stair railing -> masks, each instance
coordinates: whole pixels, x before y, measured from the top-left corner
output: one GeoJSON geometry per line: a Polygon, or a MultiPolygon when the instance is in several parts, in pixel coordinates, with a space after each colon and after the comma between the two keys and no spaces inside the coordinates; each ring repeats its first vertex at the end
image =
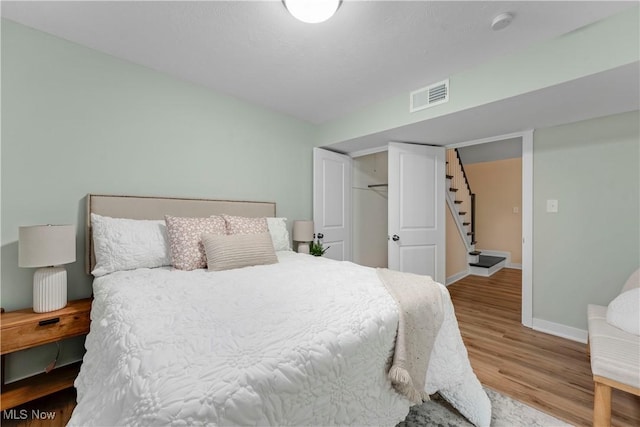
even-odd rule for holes
{"type": "Polygon", "coordinates": [[[476,230],[475,223],[475,215],[476,195],[472,192],[469,181],[459,154],[458,149],[448,149],[447,154],[446,174],[450,181],[450,186],[449,190],[455,194],[455,204],[458,208],[458,213],[463,225],[469,226],[467,234],[469,245],[475,244],[475,234],[476,230]]]}

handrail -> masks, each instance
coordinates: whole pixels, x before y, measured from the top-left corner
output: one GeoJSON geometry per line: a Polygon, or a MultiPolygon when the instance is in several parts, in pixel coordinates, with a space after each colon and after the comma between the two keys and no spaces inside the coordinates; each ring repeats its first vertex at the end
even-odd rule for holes
{"type": "Polygon", "coordinates": [[[471,207],[470,214],[471,218],[470,222],[471,232],[473,233],[473,237],[472,241],[474,241],[476,236],[475,235],[476,226],[475,228],[476,221],[475,220],[476,201],[476,197],[475,193],[471,193],[471,207]]]}
{"type": "Polygon", "coordinates": [[[455,151],[457,158],[457,159],[462,170],[463,176],[470,195],[474,194],[471,189],[470,186],[465,169],[460,157],[458,149],[456,147],[455,151]]]}
{"type": "Polygon", "coordinates": [[[476,195],[472,192],[469,180],[460,156],[458,149],[453,149],[455,156],[451,153],[447,153],[447,176],[452,179],[451,186],[458,190],[462,190],[462,185],[466,185],[467,191],[459,192],[455,202],[460,207],[458,212],[461,214],[464,212],[470,227],[468,235],[470,239],[466,242],[470,244],[475,242],[475,237],[476,226],[475,222],[476,206],[476,195]]]}

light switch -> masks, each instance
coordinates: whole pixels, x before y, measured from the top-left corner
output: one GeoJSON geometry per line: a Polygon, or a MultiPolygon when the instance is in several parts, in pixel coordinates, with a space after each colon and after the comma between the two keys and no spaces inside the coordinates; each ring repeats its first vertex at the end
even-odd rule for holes
{"type": "Polygon", "coordinates": [[[549,199],[548,201],[547,199],[547,213],[557,213],[558,211],[558,200],[549,199]]]}
{"type": "Polygon", "coordinates": [[[517,207],[513,207],[513,212],[514,214],[518,214],[519,212],[519,208],[517,207]]]}

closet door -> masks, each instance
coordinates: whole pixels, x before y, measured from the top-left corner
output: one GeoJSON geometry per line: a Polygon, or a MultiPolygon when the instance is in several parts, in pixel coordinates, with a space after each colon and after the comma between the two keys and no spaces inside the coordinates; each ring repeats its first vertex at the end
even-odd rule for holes
{"type": "Polygon", "coordinates": [[[352,162],[350,157],[330,151],[314,147],[313,154],[314,169],[313,186],[313,217],[316,236],[320,237],[325,247],[330,246],[324,256],[336,260],[351,260],[351,192],[352,162]]]}
{"type": "Polygon", "coordinates": [[[429,275],[437,282],[445,283],[445,151],[444,147],[438,147],[399,143],[389,143],[389,197],[388,228],[389,238],[388,242],[389,268],[400,271],[429,275]]]}

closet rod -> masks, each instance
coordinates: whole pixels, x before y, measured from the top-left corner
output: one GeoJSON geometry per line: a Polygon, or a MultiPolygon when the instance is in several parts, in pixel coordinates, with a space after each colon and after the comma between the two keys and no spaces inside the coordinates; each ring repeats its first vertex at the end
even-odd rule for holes
{"type": "Polygon", "coordinates": [[[387,184],[372,184],[367,186],[369,187],[367,188],[382,187],[386,187],[389,185],[387,184]]]}

